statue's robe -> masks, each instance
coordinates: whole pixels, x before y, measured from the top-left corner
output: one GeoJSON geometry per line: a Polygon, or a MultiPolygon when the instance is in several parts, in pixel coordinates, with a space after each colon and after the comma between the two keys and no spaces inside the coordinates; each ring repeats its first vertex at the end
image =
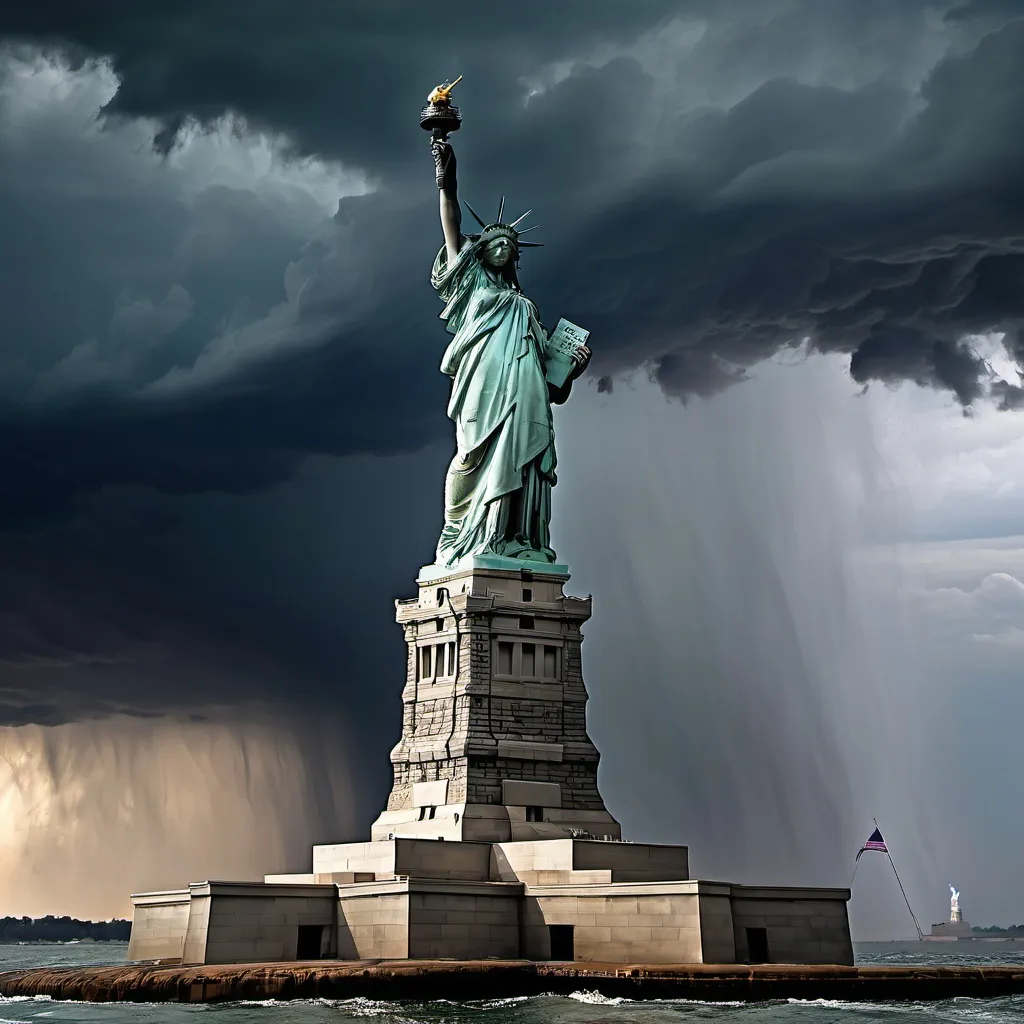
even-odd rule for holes
{"type": "Polygon", "coordinates": [[[440,315],[452,337],[440,368],[453,379],[448,414],[456,426],[457,451],[445,481],[445,521],[437,550],[436,564],[452,567],[465,558],[479,552],[553,563],[555,555],[549,544],[550,489],[556,482],[553,420],[543,360],[544,334],[534,304],[478,256],[479,246],[467,241],[450,267],[444,246],[433,264],[431,281],[446,305],[440,315]]]}

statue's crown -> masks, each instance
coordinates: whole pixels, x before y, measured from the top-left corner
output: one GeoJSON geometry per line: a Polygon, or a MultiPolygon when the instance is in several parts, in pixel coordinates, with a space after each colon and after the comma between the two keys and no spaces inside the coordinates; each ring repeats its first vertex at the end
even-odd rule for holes
{"type": "Polygon", "coordinates": [[[510,225],[499,223],[495,223],[485,226],[481,234],[481,238],[489,241],[498,237],[507,237],[514,243],[518,241],[519,233],[510,225]]]}
{"type": "Polygon", "coordinates": [[[496,220],[488,225],[469,204],[465,203],[466,207],[475,219],[482,229],[479,234],[467,236],[475,241],[479,239],[487,242],[499,237],[507,237],[517,248],[526,247],[540,247],[543,243],[522,242],[519,237],[527,231],[532,230],[540,225],[535,225],[518,232],[517,227],[533,210],[528,210],[509,225],[501,221],[505,200],[502,196],[496,220]]]}

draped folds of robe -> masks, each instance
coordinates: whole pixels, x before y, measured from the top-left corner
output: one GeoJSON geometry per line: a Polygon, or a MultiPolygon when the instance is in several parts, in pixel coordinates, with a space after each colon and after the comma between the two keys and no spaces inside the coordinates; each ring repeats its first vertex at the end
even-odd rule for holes
{"type": "Polygon", "coordinates": [[[437,550],[436,564],[452,567],[468,556],[485,553],[548,562],[556,560],[549,543],[550,491],[556,481],[553,421],[542,355],[545,335],[532,302],[480,259],[479,244],[467,241],[450,267],[444,246],[433,264],[431,282],[446,305],[440,315],[452,337],[440,368],[454,380],[447,413],[456,425],[457,450],[445,480],[445,520],[437,550]]]}

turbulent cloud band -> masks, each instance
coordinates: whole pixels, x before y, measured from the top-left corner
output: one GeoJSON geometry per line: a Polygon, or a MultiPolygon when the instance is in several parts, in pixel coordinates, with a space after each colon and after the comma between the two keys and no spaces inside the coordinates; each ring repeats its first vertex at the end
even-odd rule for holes
{"type": "MultiPolygon", "coordinates": [[[[594,331],[595,373],[605,381],[646,366],[669,394],[708,394],[744,378],[760,361],[791,345],[846,353],[857,381],[916,382],[949,391],[966,407],[990,393],[1006,408],[1021,404],[1019,381],[996,380],[968,339],[982,332],[1003,332],[1017,356],[1024,219],[1017,187],[1024,157],[1014,115],[1024,100],[1024,23],[954,12],[940,23],[916,4],[856,22],[842,4],[829,15],[781,2],[757,19],[740,5],[723,21],[699,5],[641,4],[631,21],[601,6],[587,32],[573,35],[555,13],[530,52],[511,24],[501,39],[522,74],[487,68],[477,50],[483,26],[468,14],[450,19],[441,53],[455,52],[475,71],[462,147],[466,196],[484,205],[506,190],[539,209],[550,246],[530,255],[522,276],[548,319],[571,314],[594,331]]],[[[54,3],[47,16],[10,18],[12,36],[92,48],[103,58],[79,63],[26,47],[5,53],[0,98],[2,164],[6,326],[0,385],[6,397],[0,432],[15,466],[5,521],[31,520],[109,482],[149,484],[172,492],[263,488],[290,476],[304,455],[406,450],[445,432],[436,362],[443,340],[425,275],[437,238],[428,162],[413,121],[398,118],[426,82],[422,40],[394,35],[390,75],[345,87],[361,96],[327,123],[323,80],[309,102],[272,103],[261,79],[229,76],[246,58],[232,39],[220,39],[219,72],[184,83],[196,55],[183,43],[159,43],[127,17],[87,28],[54,3]],[[142,51],[160,45],[162,74],[146,79],[142,51]],[[371,130],[345,112],[368,107],[387,114],[371,130]]],[[[348,53],[373,23],[365,13],[349,24],[348,53]]],[[[156,7],[151,18],[205,17],[156,7]]]]}

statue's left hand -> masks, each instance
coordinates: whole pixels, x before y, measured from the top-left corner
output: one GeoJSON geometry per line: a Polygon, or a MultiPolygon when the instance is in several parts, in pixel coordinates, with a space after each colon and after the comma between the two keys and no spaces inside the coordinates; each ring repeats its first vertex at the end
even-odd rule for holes
{"type": "Polygon", "coordinates": [[[574,378],[580,376],[586,369],[592,357],[592,352],[590,348],[584,345],[579,347],[573,354],[572,358],[577,365],[573,373],[574,378]]]}

